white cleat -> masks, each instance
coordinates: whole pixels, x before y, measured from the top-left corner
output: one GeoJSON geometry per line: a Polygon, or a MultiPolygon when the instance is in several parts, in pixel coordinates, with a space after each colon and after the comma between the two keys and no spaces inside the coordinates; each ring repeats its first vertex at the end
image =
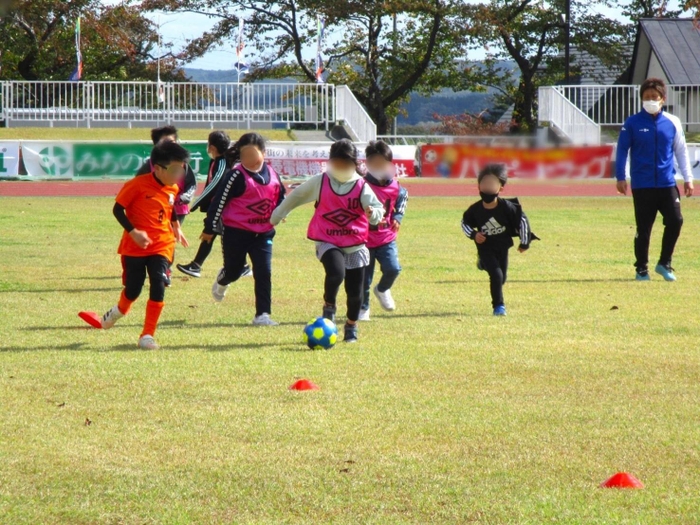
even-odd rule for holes
{"type": "Polygon", "coordinates": [[[155,340],[153,336],[149,335],[144,335],[140,337],[138,345],[140,349],[145,350],[157,350],[159,347],[155,340]]]}
{"type": "Polygon", "coordinates": [[[375,286],[373,290],[374,294],[377,298],[382,308],[387,311],[394,311],[396,307],[395,303],[390,290],[386,290],[385,292],[380,292],[376,286],[375,286]]]}
{"type": "Polygon", "coordinates": [[[272,319],[268,313],[264,313],[255,317],[251,323],[255,326],[277,326],[280,324],[272,319]]]}
{"type": "Polygon", "coordinates": [[[369,308],[365,310],[361,309],[359,314],[358,321],[370,321],[370,310],[369,308]]]}
{"type": "Polygon", "coordinates": [[[224,298],[226,294],[228,289],[228,285],[223,286],[218,283],[219,279],[223,276],[224,270],[223,267],[218,273],[216,278],[212,286],[212,295],[213,299],[217,302],[221,302],[224,298]]]}
{"type": "Polygon", "coordinates": [[[116,322],[125,315],[120,312],[119,307],[115,305],[108,311],[104,314],[101,320],[101,324],[103,329],[108,329],[114,326],[116,322]]]}

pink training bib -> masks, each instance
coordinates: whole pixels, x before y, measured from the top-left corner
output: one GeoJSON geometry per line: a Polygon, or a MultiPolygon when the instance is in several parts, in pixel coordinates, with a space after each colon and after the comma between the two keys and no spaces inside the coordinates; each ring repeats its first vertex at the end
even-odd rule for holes
{"type": "Polygon", "coordinates": [[[278,202],[280,193],[280,181],[275,171],[268,165],[270,180],[268,184],[260,184],[251,177],[240,163],[234,167],[245,179],[246,187],[244,193],[239,197],[230,199],[222,215],[222,221],[225,226],[260,233],[270,232],[274,227],[270,222],[270,217],[278,202]]]}
{"type": "Polygon", "coordinates": [[[361,196],[363,188],[366,183],[364,179],[357,180],[352,190],[344,195],[339,195],[332,189],[329,176],[325,172],[322,176],[321,188],[315,211],[308,228],[307,237],[312,240],[331,244],[340,248],[345,248],[365,244],[367,240],[369,231],[369,222],[361,203],[361,196]]]}
{"type": "Polygon", "coordinates": [[[372,228],[369,231],[369,235],[367,243],[367,247],[371,249],[383,246],[393,241],[397,238],[397,233],[390,228],[393,220],[393,214],[400,191],[400,186],[397,180],[394,179],[388,186],[381,186],[369,184],[377,197],[383,204],[385,211],[384,219],[378,224],[376,229],[372,228]]]}

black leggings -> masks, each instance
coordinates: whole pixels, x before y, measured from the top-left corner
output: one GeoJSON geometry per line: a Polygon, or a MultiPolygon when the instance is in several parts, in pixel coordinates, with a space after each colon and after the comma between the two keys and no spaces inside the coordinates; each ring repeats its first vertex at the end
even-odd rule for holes
{"type": "Polygon", "coordinates": [[[327,304],[331,305],[335,305],[340,287],[344,280],[347,299],[347,319],[355,323],[358,318],[362,302],[365,268],[345,269],[345,257],[343,252],[339,249],[330,249],[324,253],[321,259],[323,265],[326,273],[324,288],[324,299],[327,304]]]}
{"type": "Polygon", "coordinates": [[[272,290],[271,277],[271,268],[273,241],[275,230],[260,234],[240,229],[225,227],[222,237],[222,247],[224,264],[223,271],[218,280],[218,284],[225,286],[238,280],[246,263],[246,256],[250,257],[252,264],[256,305],[256,316],[266,313],[271,314],[271,294],[272,290]]]}
{"type": "Polygon", "coordinates": [[[489,275],[490,281],[490,289],[493,308],[504,305],[503,290],[503,286],[507,280],[508,260],[508,248],[503,247],[501,248],[493,248],[479,251],[479,258],[482,266],[489,275]]]}
{"type": "Polygon", "coordinates": [[[661,254],[658,262],[662,265],[670,265],[677,240],[678,240],[683,222],[680,205],[680,193],[676,185],[668,188],[649,188],[632,190],[636,223],[636,233],[634,245],[636,260],[635,265],[638,270],[646,270],[648,263],[648,255],[651,233],[658,212],[662,214],[664,227],[661,254]]]}
{"type": "Polygon", "coordinates": [[[163,302],[165,291],[166,273],[171,263],[165,257],[158,255],[150,255],[152,256],[137,257],[122,256],[122,266],[123,270],[122,279],[126,298],[131,301],[135,301],[140,296],[146,277],[146,273],[148,273],[150,287],[149,292],[149,297],[151,301],[158,302],[163,302]]]}
{"type": "Polygon", "coordinates": [[[214,240],[215,240],[217,236],[215,233],[211,241],[212,242],[201,241],[200,245],[194,260],[201,268],[205,261],[211,252],[213,247],[214,240]]]}

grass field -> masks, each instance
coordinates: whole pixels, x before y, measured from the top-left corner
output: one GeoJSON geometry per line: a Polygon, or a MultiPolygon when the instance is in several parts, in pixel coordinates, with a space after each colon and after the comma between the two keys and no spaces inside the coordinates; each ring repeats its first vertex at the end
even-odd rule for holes
{"type": "MultiPolygon", "coordinates": [[[[75,314],[81,309],[107,310],[119,297],[118,229],[108,198],[3,198],[0,217],[0,515],[2,524],[372,523],[479,524],[692,524],[700,522],[700,332],[697,317],[700,276],[700,201],[683,199],[686,224],[676,254],[677,283],[632,281],[632,201],[622,198],[524,198],[535,231],[544,239],[524,255],[512,251],[510,280],[505,289],[508,318],[491,317],[486,275],[475,270],[473,246],[462,235],[458,222],[469,201],[455,198],[412,198],[399,243],[404,271],[394,290],[399,310],[388,316],[373,303],[373,320],[361,326],[361,343],[320,352],[307,351],[300,343],[302,324],[320,312],[322,270],[303,234],[312,208],[300,209],[278,228],[274,258],[274,315],[281,327],[256,329],[248,325],[253,315],[252,279],[235,284],[223,304],[213,305],[208,289],[221,261],[217,246],[200,280],[173,279],[158,335],[162,350],[146,353],[135,348],[146,298],[112,331],[87,330],[75,314]],[[647,485],[642,491],[599,489],[597,485],[619,469],[632,472],[647,485]],[[320,392],[293,393],[286,388],[299,376],[320,384],[320,392]]],[[[198,214],[184,224],[194,244],[202,216],[198,214]]],[[[196,248],[178,249],[178,261],[189,261],[196,248]]],[[[657,256],[661,229],[659,220],[651,252],[657,256]]]]}
{"type": "MultiPolygon", "coordinates": [[[[0,140],[49,140],[53,141],[66,140],[105,140],[109,141],[120,140],[150,140],[150,128],[68,128],[64,127],[48,128],[18,128],[0,128],[0,140]]],[[[179,130],[180,140],[206,140],[212,129],[193,129],[183,128],[179,130]]],[[[283,141],[294,140],[293,132],[285,130],[266,130],[258,131],[269,140],[276,141],[283,141]]],[[[239,136],[249,130],[228,129],[230,136],[234,138],[239,136]]]]}

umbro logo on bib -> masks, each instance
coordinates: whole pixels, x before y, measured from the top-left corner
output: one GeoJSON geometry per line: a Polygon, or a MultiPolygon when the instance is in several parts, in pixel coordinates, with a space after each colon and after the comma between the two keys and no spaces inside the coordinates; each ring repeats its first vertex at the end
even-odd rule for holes
{"type": "Polygon", "coordinates": [[[341,208],[325,214],[324,213],[323,217],[330,222],[338,226],[343,227],[358,219],[361,216],[346,209],[341,208]]]}
{"type": "Polygon", "coordinates": [[[246,208],[255,213],[262,216],[266,216],[270,214],[272,210],[272,202],[268,199],[263,199],[246,207],[246,208]]]}

